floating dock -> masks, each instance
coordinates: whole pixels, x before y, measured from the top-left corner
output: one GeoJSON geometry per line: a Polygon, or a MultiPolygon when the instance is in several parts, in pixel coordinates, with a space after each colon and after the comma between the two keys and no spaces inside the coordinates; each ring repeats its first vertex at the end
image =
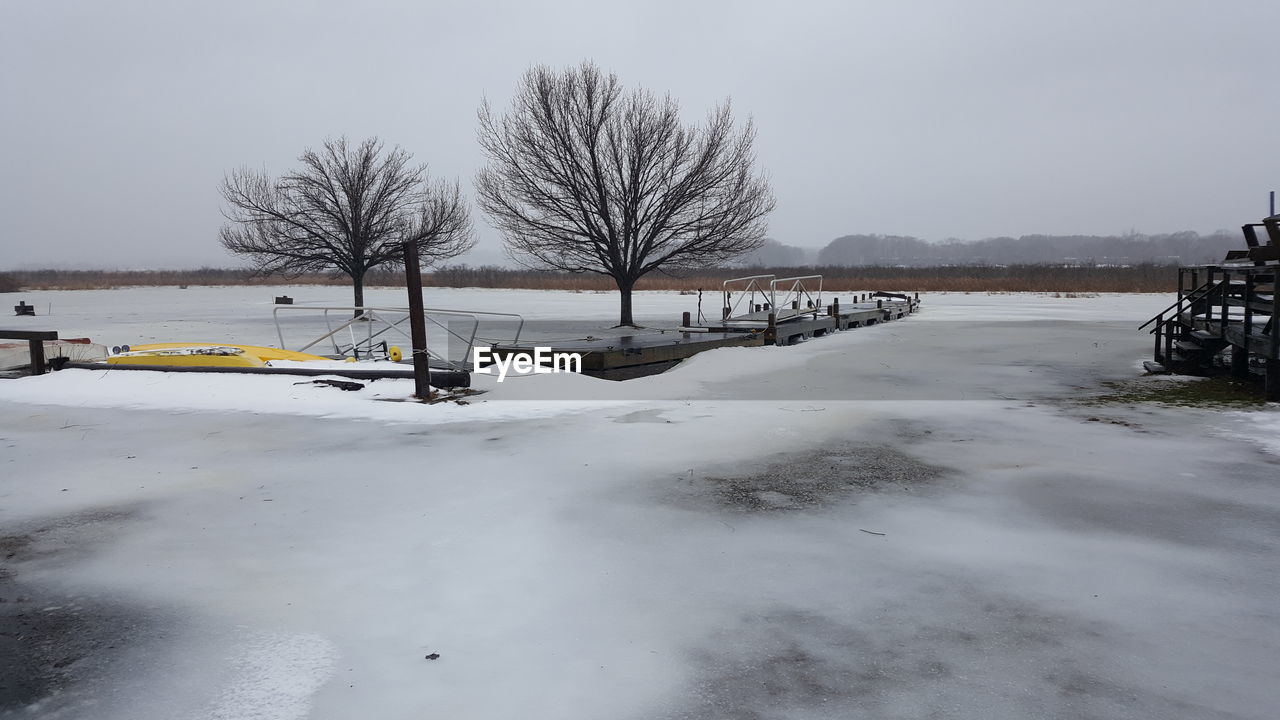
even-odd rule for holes
{"type": "Polygon", "coordinates": [[[801,310],[795,307],[784,310],[781,316],[765,309],[727,318],[718,322],[705,322],[691,327],[699,330],[721,333],[759,332],[765,334],[765,344],[790,345],[834,332],[869,326],[903,318],[917,311],[919,306],[919,297],[900,294],[880,293],[842,306],[838,300],[825,307],[801,310]]]}
{"type": "MultiPolygon", "coordinates": [[[[677,327],[629,332],[603,331],[606,336],[537,341],[521,338],[525,320],[517,314],[425,308],[427,322],[436,329],[438,342],[428,343],[427,353],[432,384],[441,387],[468,386],[474,350],[485,350],[490,359],[508,361],[541,351],[552,356],[578,355],[581,373],[614,381],[656,374],[702,352],[719,348],[790,345],[837,332],[875,325],[907,317],[919,308],[919,295],[880,292],[853,296],[852,302],[842,304],[838,298],[825,303],[821,295],[821,276],[776,279],[772,276],[756,276],[725,281],[724,301],[719,320],[708,320],[699,309],[696,322],[687,311],[677,327]],[[496,327],[504,323],[511,335],[496,341],[490,332],[480,335],[481,323],[496,327]]],[[[310,353],[327,350],[326,356],[408,362],[391,342],[413,342],[404,329],[410,311],[406,308],[303,306],[281,304],[273,310],[280,347],[285,348],[284,326],[296,329],[297,324],[282,317],[310,313],[325,332],[292,351],[310,353]]],[[[329,374],[359,377],[408,377],[409,370],[367,370],[359,368],[279,368],[273,367],[211,368],[203,361],[188,367],[174,367],[182,363],[148,366],[100,364],[113,369],[147,369],[176,372],[236,372],[270,374],[329,374]]],[[[0,331],[0,337],[30,341],[32,373],[45,372],[43,341],[57,339],[56,332],[0,331]]],[[[98,369],[99,364],[63,362],[59,366],[98,369]]]]}
{"type": "MultiPolygon", "coordinates": [[[[764,332],[726,332],[686,331],[675,329],[601,338],[591,337],[569,340],[540,342],[535,346],[547,348],[553,353],[577,353],[582,357],[582,374],[608,379],[620,380],[660,373],[680,362],[701,352],[722,347],[757,347],[764,344],[764,332]]],[[[530,344],[497,344],[490,348],[489,355],[495,358],[527,353],[536,345],[530,344]]]]}
{"type": "Polygon", "coordinates": [[[550,353],[576,353],[581,356],[583,374],[617,380],[657,374],[698,353],[723,347],[747,347],[767,345],[790,345],[837,332],[870,326],[903,318],[919,310],[919,295],[881,292],[854,296],[853,302],[843,304],[837,299],[826,305],[821,300],[821,276],[777,279],[766,275],[725,281],[724,302],[720,320],[693,319],[691,313],[685,313],[678,328],[607,337],[492,344],[488,356],[501,359],[528,353],[538,346],[550,353]]]}

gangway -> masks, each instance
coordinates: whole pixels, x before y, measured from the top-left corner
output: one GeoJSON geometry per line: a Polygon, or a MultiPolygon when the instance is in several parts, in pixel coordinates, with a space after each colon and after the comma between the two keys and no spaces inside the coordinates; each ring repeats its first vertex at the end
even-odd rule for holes
{"type": "Polygon", "coordinates": [[[771,314],[776,324],[807,317],[817,317],[822,311],[822,275],[817,275],[777,278],[773,275],[757,275],[723,281],[722,285],[724,300],[721,325],[741,325],[755,327],[767,322],[771,314]]]}

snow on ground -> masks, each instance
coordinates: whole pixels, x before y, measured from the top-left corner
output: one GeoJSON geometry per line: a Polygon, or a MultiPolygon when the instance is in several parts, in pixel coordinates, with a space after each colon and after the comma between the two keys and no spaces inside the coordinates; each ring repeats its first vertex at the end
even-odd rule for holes
{"type": "MultiPolygon", "coordinates": [[[[926,295],[921,315],[784,348],[725,349],[702,354],[664,375],[618,383],[567,375],[476,381],[486,391],[469,405],[404,403],[408,381],[378,381],[355,393],[300,382],[308,379],[72,371],[0,383],[0,544],[12,549],[0,591],[55,648],[58,683],[22,694],[0,689],[0,707],[50,718],[508,718],[780,718],[1271,717],[1280,699],[1270,674],[1280,660],[1278,459],[1231,429],[1274,422],[1276,409],[1245,414],[1076,403],[1108,380],[1131,380],[1150,339],[1135,326],[1168,304],[1164,296],[951,295],[926,295]]],[[[288,292],[302,302],[344,304],[341,288],[148,289],[34,294],[27,301],[55,308],[36,323],[110,343],[179,340],[271,344],[270,297],[288,292]]],[[[608,323],[617,309],[613,295],[437,289],[427,303],[608,323]]],[[[696,297],[646,292],[636,302],[643,323],[678,317],[696,297]]],[[[390,290],[370,302],[401,304],[390,290]]]]}

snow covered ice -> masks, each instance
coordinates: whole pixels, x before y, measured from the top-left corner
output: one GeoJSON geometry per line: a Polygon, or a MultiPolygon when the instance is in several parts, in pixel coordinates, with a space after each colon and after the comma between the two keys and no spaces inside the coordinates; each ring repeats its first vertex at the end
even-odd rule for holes
{"type": "MultiPolygon", "coordinates": [[[[1135,326],[1168,304],[1166,296],[937,295],[926,295],[920,315],[788,347],[727,349],[703,353],[666,374],[619,383],[563,374],[475,382],[485,392],[468,405],[405,403],[412,381],[383,380],[351,393],[285,378],[72,370],[0,383],[0,613],[39,640],[0,639],[4,661],[27,663],[0,694],[12,716],[60,718],[830,718],[1272,718],[1280,704],[1274,669],[1280,666],[1280,497],[1276,407],[1247,412],[1079,402],[1112,381],[1137,381],[1150,338],[1135,326]]],[[[289,293],[301,303],[346,304],[344,288],[263,287],[30,293],[29,301],[54,313],[25,320],[110,344],[174,340],[273,344],[270,297],[289,293]]],[[[521,311],[533,319],[613,320],[616,296],[526,291],[428,290],[428,306],[521,311]]],[[[640,322],[673,324],[692,298],[669,293],[637,294],[640,322]]],[[[373,290],[370,304],[397,305],[400,291],[373,290]]]]}

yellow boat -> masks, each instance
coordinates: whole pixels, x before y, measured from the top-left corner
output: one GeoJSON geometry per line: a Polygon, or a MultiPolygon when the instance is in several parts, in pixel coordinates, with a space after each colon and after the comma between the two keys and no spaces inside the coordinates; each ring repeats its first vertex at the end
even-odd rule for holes
{"type": "Polygon", "coordinates": [[[109,356],[107,364],[207,367],[265,367],[268,361],[275,360],[306,361],[329,360],[325,357],[304,353],[260,346],[221,344],[181,343],[154,343],[129,347],[128,351],[109,356]]]}

